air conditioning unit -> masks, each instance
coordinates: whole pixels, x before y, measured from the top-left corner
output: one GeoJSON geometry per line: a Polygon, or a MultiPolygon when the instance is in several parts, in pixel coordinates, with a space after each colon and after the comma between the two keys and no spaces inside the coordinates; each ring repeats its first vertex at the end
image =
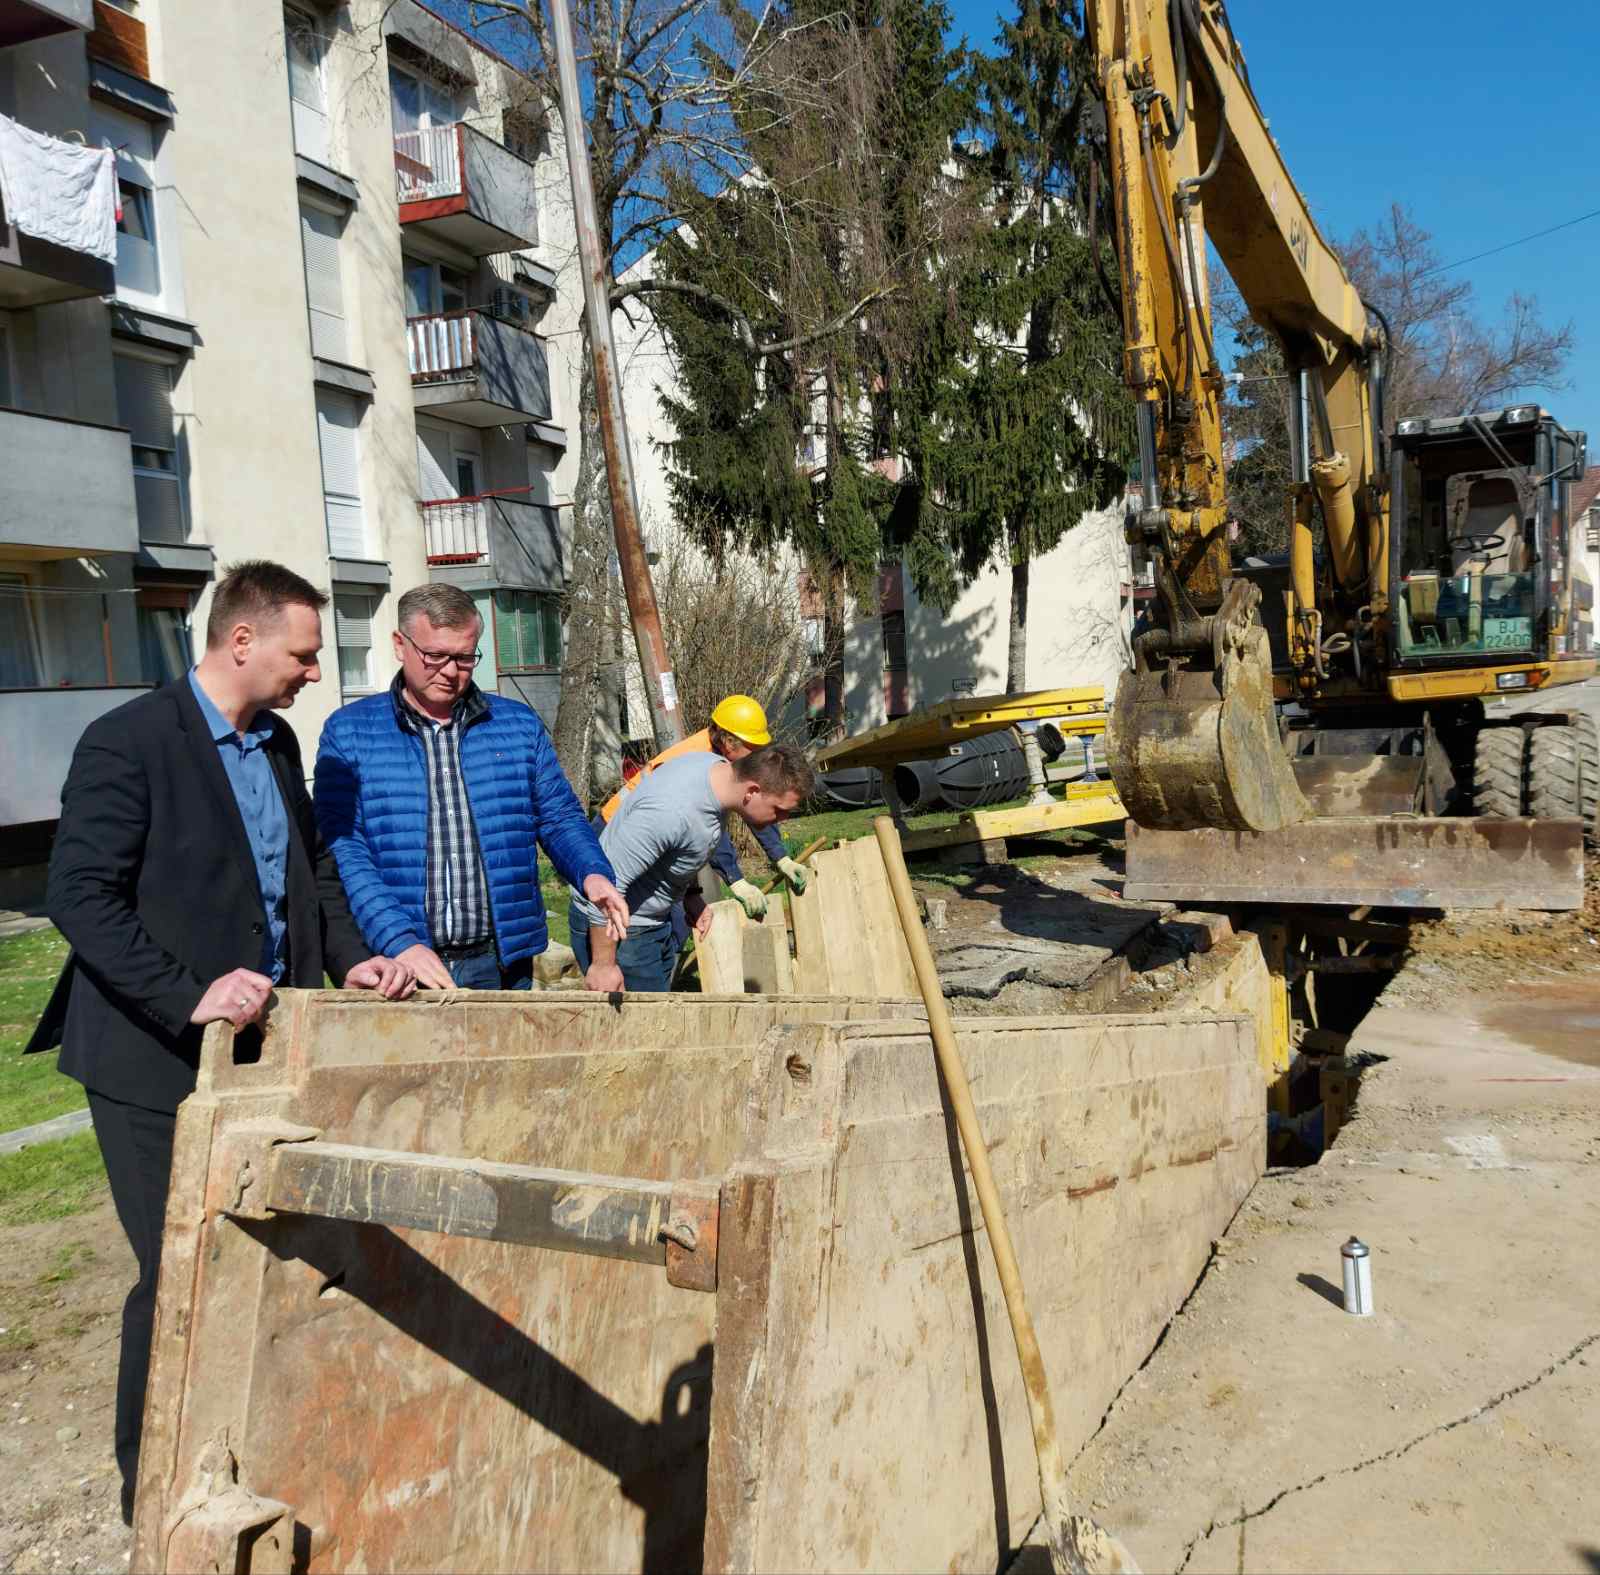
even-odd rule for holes
{"type": "Polygon", "coordinates": [[[533,304],[527,296],[520,291],[507,287],[497,287],[493,293],[490,314],[496,318],[514,323],[525,327],[530,325],[534,317],[533,304]]]}

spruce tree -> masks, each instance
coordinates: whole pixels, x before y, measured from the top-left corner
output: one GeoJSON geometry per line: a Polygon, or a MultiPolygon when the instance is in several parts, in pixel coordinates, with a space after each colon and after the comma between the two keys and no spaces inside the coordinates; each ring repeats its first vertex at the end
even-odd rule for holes
{"type": "Polygon", "coordinates": [[[950,144],[972,115],[963,51],[945,44],[948,12],[932,0],[857,0],[843,7],[791,0],[769,21],[789,42],[753,71],[735,112],[760,177],[709,195],[682,194],[694,217],[655,256],[655,272],[665,291],[651,301],[675,360],[678,388],[660,395],[677,437],[667,446],[675,506],[713,552],[726,543],[764,551],[788,546],[806,566],[823,599],[826,727],[843,731],[843,649],[849,599],[870,607],[886,540],[916,534],[924,490],[919,469],[896,463],[916,446],[916,423],[929,404],[923,389],[944,375],[938,359],[951,351],[944,268],[967,192],[947,177],[950,144]],[[810,439],[819,439],[814,460],[800,458],[810,439]]]}
{"type": "Polygon", "coordinates": [[[947,607],[960,585],[1003,554],[1011,569],[1007,689],[1025,690],[1030,565],[1090,512],[1120,495],[1135,448],[1132,408],[1121,377],[1122,328],[1110,293],[1117,263],[1109,241],[1103,181],[1098,199],[1089,174],[1094,153],[1087,137],[1091,59],[1076,1],[1020,0],[1017,16],[998,34],[999,53],[975,64],[980,136],[966,151],[968,178],[984,189],[989,221],[959,285],[959,316],[970,325],[970,348],[936,392],[924,432],[923,473],[935,504],[907,555],[913,583],[922,599],[947,607]]]}

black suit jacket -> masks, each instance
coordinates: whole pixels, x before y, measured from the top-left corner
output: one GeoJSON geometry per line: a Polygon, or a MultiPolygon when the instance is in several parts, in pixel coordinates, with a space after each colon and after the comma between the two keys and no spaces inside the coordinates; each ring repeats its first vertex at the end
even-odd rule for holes
{"type": "MultiPolygon", "coordinates": [[[[48,877],[47,909],[73,950],[28,1050],[62,1046],[60,1069],[98,1093],[145,1108],[172,1111],[195,1086],[201,1031],[188,1020],[210,982],[238,967],[259,968],[266,916],[245,826],[214,740],[186,677],[107,713],[88,728],[77,746],[65,787],[48,877]]],[[[286,984],[321,988],[325,971],[337,982],[370,952],[351,918],[334,862],[317,830],[293,728],[275,714],[266,749],[288,813],[286,984]]]]}

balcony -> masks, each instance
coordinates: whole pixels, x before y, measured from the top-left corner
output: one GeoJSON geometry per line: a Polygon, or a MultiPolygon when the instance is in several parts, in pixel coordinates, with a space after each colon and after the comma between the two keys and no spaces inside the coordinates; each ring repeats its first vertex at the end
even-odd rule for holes
{"type": "Polygon", "coordinates": [[[81,199],[50,163],[50,145],[66,150],[65,158],[82,160],[85,150],[18,126],[0,150],[0,158],[29,167],[9,170],[13,186],[32,195],[28,211],[8,212],[0,195],[0,309],[20,309],[115,293],[115,236],[110,213],[103,214],[103,257],[82,248],[94,241],[81,233],[75,215],[84,212],[81,199]],[[49,195],[57,187],[62,195],[49,195]]]}
{"type": "Polygon", "coordinates": [[[489,575],[471,574],[472,583],[507,583],[539,589],[562,590],[565,583],[558,511],[554,506],[533,502],[519,492],[499,492],[419,503],[429,566],[437,569],[486,569],[489,575]]]}
{"type": "Polygon", "coordinates": [[[27,43],[73,30],[88,31],[94,24],[92,0],[0,0],[0,48],[27,43]]]}
{"type": "Polygon", "coordinates": [[[0,408],[0,450],[8,459],[0,469],[0,544],[28,548],[33,558],[72,557],[138,551],[139,531],[128,430],[0,408]]]}
{"type": "Polygon", "coordinates": [[[476,309],[407,319],[408,352],[416,408],[469,425],[482,427],[551,421],[550,383],[546,347],[541,337],[476,309]]]}
{"type": "Polygon", "coordinates": [[[536,246],[538,233],[533,166],[489,137],[461,122],[396,134],[394,140],[400,223],[479,257],[536,246]]]}
{"type": "Polygon", "coordinates": [[[0,690],[0,736],[7,738],[8,748],[0,752],[0,827],[58,819],[60,814],[60,794],[77,742],[88,725],[118,706],[148,691],[143,686],[0,690]]]}

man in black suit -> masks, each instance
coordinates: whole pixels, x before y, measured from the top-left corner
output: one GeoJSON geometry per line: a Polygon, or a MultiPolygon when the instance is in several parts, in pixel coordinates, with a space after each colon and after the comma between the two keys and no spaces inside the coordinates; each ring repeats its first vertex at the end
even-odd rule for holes
{"type": "Polygon", "coordinates": [[[342,985],[400,998],[416,988],[409,968],[371,955],[350,915],[334,864],[317,831],[294,731],[272,712],[289,706],[305,683],[318,681],[323,593],[281,565],[257,560],[234,566],[216,586],[207,627],[207,650],[190,674],[107,714],[87,728],[72,758],[49,870],[47,907],[73,950],[29,1050],[61,1046],[60,1069],[84,1084],[117,1211],[138,1260],[139,1277],[124,1307],[115,1430],[125,1520],[131,1517],[176,1110],[194,1087],[203,1025],[225,1019],[240,1029],[262,1016],[276,983],[320,989],[326,972],[342,985]]]}

